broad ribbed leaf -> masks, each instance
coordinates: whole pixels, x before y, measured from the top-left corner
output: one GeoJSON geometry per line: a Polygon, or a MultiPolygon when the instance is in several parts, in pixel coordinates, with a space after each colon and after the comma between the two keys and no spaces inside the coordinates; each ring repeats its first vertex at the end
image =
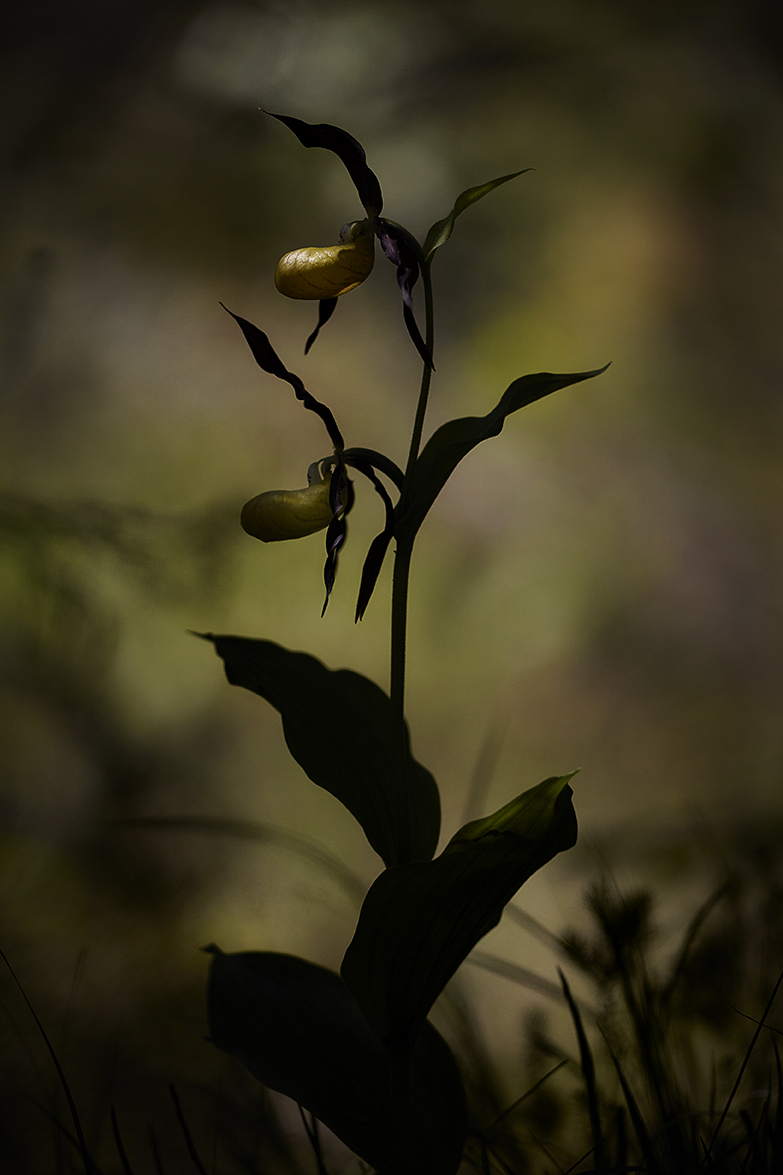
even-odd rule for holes
{"type": "Polygon", "coordinates": [[[216,1047],[238,1057],[259,1081],[301,1104],[382,1175],[396,1175],[403,1170],[413,1175],[453,1175],[459,1167],[466,1133],[466,1103],[460,1075],[450,1049],[429,1023],[420,1034],[410,1067],[393,1078],[389,1057],[338,974],[294,956],[264,952],[225,954],[210,946],[213,955],[207,994],[210,1034],[216,1047]]]}
{"type": "Polygon", "coordinates": [[[406,725],[403,738],[395,722],[389,697],[372,681],[350,670],[331,671],[310,655],[291,651],[270,641],[204,634],[224,661],[228,681],[257,693],[281,713],[287,748],[312,781],[339,799],[359,822],[369,842],[387,866],[432,858],[440,831],[440,804],[437,786],[431,773],[411,757],[406,725]]]}
{"type": "Polygon", "coordinates": [[[490,816],[463,826],[436,860],[388,869],[375,880],[365,899],[355,934],[340,968],[343,979],[381,1039],[398,1054],[407,1056],[434,1000],[477,942],[499,922],[504,907],[529,877],[560,852],[573,846],[576,840],[576,820],[567,776],[549,779],[520,796],[490,816]]]}
{"type": "Polygon", "coordinates": [[[562,388],[595,377],[607,369],[608,365],[590,372],[561,374],[541,373],[528,375],[515,380],[506,390],[497,405],[486,416],[460,418],[448,422],[437,429],[424,447],[417,461],[411,491],[409,508],[399,521],[395,533],[410,539],[418,530],[432,505],[451,474],[459,463],[476,445],[500,433],[508,415],[562,388]]]}
{"type": "Polygon", "coordinates": [[[471,205],[496,188],[514,178],[532,169],[527,168],[498,178],[481,185],[475,186],[465,190],[458,197],[451,212],[444,218],[434,223],[428,231],[423,247],[424,259],[429,260],[437,249],[448,240],[452,233],[456,218],[471,205]]]}

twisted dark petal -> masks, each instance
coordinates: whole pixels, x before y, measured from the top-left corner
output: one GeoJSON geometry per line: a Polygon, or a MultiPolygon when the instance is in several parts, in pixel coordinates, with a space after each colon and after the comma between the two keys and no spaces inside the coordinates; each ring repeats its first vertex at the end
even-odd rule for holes
{"type": "Polygon", "coordinates": [[[377,582],[393,532],[393,527],[388,525],[373,539],[363,566],[362,574],[355,615],[355,622],[362,620],[377,582]]]}
{"type": "Polygon", "coordinates": [[[339,157],[348,171],[367,215],[373,218],[381,213],[383,202],[379,181],[366,162],[366,154],[360,143],[344,130],[329,124],[310,124],[296,118],[266,112],[289,128],[305,147],[320,147],[331,151],[339,157]]]}
{"type": "Polygon", "coordinates": [[[308,338],[305,345],[304,352],[306,356],[316,339],[321,329],[329,320],[337,306],[338,299],[336,297],[329,299],[323,299],[319,301],[319,306],[318,321],[314,330],[308,338]]]}
{"type": "Polygon", "coordinates": [[[352,483],[348,477],[344,465],[340,465],[333,473],[330,485],[330,505],[334,513],[326,533],[326,551],[327,555],[324,567],[324,581],[326,589],[326,594],[321,616],[325,613],[335,581],[339,554],[347,536],[347,517],[354,504],[355,497],[352,483]],[[343,493],[346,498],[345,508],[339,518],[336,512],[340,509],[343,493]]]}
{"type": "Polygon", "coordinates": [[[423,362],[434,371],[434,366],[429,350],[417,326],[413,311],[412,288],[419,276],[419,263],[411,248],[396,228],[385,221],[380,221],[380,230],[378,234],[382,250],[388,259],[397,266],[397,280],[401,290],[403,299],[403,316],[407,330],[423,362]]]}
{"type": "Polygon", "coordinates": [[[355,617],[356,622],[362,619],[376,584],[392,536],[395,521],[394,510],[389,494],[370,464],[365,460],[354,458],[350,463],[368,478],[383,501],[385,509],[385,527],[374,539],[368,551],[363,567],[355,617]]]}
{"type": "Polygon", "coordinates": [[[305,408],[314,412],[320,417],[336,450],[341,451],[344,447],[344,441],[330,409],[320,402],[307,391],[300,377],[288,371],[278,357],[265,333],[248,321],[233,313],[221,303],[223,308],[239,325],[257,363],[265,371],[290,384],[305,408]]]}

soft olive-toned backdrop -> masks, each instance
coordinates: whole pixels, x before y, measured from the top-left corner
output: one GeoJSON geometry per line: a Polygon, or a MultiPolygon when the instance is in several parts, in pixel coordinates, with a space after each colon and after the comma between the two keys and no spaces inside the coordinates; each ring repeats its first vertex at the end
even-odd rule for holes
{"type": "MultiPolygon", "coordinates": [[[[145,1080],[206,1079],[200,945],[291,950],[337,967],[357,910],[324,871],[283,847],[204,833],[120,830],[111,822],[140,815],[237,817],[299,832],[336,852],[369,883],[379,866],[350,817],[311,786],[287,756],[276,713],[225,683],[219,662],[187,629],[267,637],[387,682],[389,567],[361,626],[351,620],[362,558],[381,521],[378,499],[362,483],[330,610],[321,620],[323,537],[265,547],[240,532],[239,507],[262,489],[304,486],[308,464],[329,452],[322,427],[284,385],[260,372],[219,301],[266,329],[282,358],[334,412],[349,444],[381,448],[402,464],[417,390],[419,363],[403,329],[393,269],[381,256],[369,281],[345,299],[308,358],[301,353],[316,307],[279,298],[271,278],[278,256],[296,246],[330,243],[361,210],[344,168],[328,153],[307,150],[259,108],[342,125],[362,141],[384,190],[386,213],[421,237],[463,188],[523,167],[535,168],[467,212],[436,261],[437,368],[429,423],[489,410],[512,378],[533,370],[611,369],[522,412],[460,467],[421,533],[412,579],[408,704],[415,750],[442,784],[446,836],[465,818],[480,749],[490,743],[474,802],[488,811],[548,775],[581,767],[574,786],[584,849],[602,842],[622,870],[632,844],[636,877],[688,892],[710,845],[748,822],[774,829],[781,816],[782,595],[783,129],[781,20],[774,5],[757,2],[366,3],[141,1],[13,5],[4,15],[3,130],[0,648],[3,751],[0,938],[74,1069],[76,1090],[91,1106],[102,1049],[115,1042],[120,1060],[107,1101],[144,1104],[145,1080]]],[[[519,902],[556,930],[577,918],[585,851],[533,881],[519,902]]],[[[487,947],[552,975],[552,959],[517,931],[500,930],[487,947]]],[[[504,980],[490,979],[485,1007],[515,994],[504,980]]]]}

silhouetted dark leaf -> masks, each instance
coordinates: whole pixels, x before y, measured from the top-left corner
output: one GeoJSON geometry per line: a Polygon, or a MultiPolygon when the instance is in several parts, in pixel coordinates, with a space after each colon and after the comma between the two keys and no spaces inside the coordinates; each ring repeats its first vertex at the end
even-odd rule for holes
{"type": "Polygon", "coordinates": [[[339,799],[360,823],[370,843],[387,866],[430,859],[436,848],[440,826],[440,800],[434,777],[411,756],[406,725],[403,739],[395,722],[389,697],[370,680],[350,670],[331,671],[308,654],[290,651],[272,642],[238,637],[205,635],[224,661],[228,681],[259,694],[280,712],[288,749],[312,781],[339,799]]]}
{"type": "Polygon", "coordinates": [[[372,885],[363,905],[356,931],[342,963],[342,976],[379,1037],[402,1056],[409,1052],[433,1002],[472,948],[500,919],[504,906],[533,873],[576,841],[576,822],[567,775],[547,780],[513,800],[491,816],[464,825],[435,860],[387,869],[372,885]]]}
{"type": "Polygon", "coordinates": [[[494,409],[484,417],[468,417],[452,420],[441,426],[426,443],[419,457],[415,470],[408,509],[398,522],[395,533],[409,537],[417,532],[432,505],[453,471],[465,455],[481,442],[499,434],[508,415],[562,388],[599,375],[607,369],[608,364],[600,369],[583,373],[557,374],[541,373],[520,377],[509,386],[494,409]]]}
{"type": "Polygon", "coordinates": [[[238,1057],[261,1083],[296,1100],[377,1171],[389,1175],[403,1170],[411,1175],[454,1175],[460,1163],[467,1126],[465,1097],[459,1072],[448,1046],[429,1023],[421,1033],[409,1069],[393,1071],[389,1057],[338,974],[294,956],[264,952],[225,954],[210,946],[213,955],[207,994],[210,1034],[216,1047],[238,1057]]]}

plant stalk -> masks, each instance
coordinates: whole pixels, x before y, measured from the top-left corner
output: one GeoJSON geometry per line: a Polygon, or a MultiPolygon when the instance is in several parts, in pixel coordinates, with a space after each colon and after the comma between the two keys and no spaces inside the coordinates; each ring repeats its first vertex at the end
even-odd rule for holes
{"type": "MultiPolygon", "coordinates": [[[[414,538],[397,540],[393,579],[391,617],[390,693],[394,715],[404,739],[407,608],[410,567],[414,538]]],[[[418,401],[400,499],[399,516],[404,516],[410,494],[421,442],[433,369],[424,364],[418,401]]],[[[421,270],[425,295],[425,340],[431,356],[433,352],[434,332],[433,295],[429,264],[425,263],[421,270]]]]}

